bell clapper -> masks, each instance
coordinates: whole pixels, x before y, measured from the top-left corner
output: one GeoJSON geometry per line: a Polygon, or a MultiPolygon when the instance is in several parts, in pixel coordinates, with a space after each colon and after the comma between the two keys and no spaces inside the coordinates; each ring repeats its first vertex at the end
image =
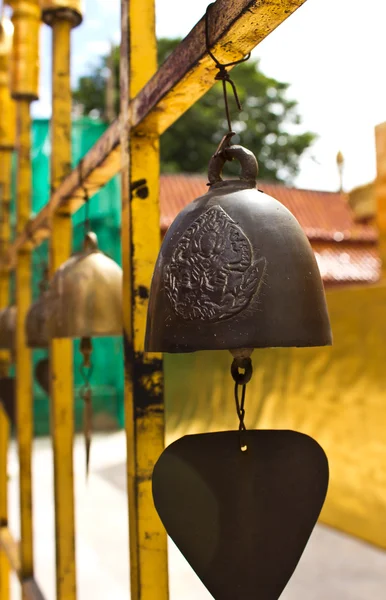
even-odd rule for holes
{"type": "Polygon", "coordinates": [[[90,337],[83,337],[80,342],[80,351],[83,357],[83,361],[80,367],[80,372],[82,376],[84,383],[80,391],[80,395],[84,403],[84,411],[83,426],[85,442],[86,464],[86,475],[88,478],[89,470],[90,454],[92,434],[92,392],[90,383],[93,367],[91,360],[92,348],[92,342],[90,337]]]}
{"type": "Polygon", "coordinates": [[[250,356],[254,349],[239,349],[232,352],[234,359],[231,366],[231,373],[235,383],[234,393],[235,397],[236,410],[239,420],[239,437],[240,449],[242,452],[246,452],[248,448],[244,434],[246,427],[244,422],[245,416],[245,406],[246,384],[250,381],[253,372],[252,363],[250,356]],[[241,388],[241,399],[239,396],[240,386],[241,388]]]}

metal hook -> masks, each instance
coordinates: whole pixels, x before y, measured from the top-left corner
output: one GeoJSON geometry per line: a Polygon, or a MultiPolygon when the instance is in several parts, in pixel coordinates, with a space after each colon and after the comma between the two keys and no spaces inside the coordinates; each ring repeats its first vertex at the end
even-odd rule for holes
{"type": "Polygon", "coordinates": [[[83,177],[82,171],[83,163],[83,159],[81,159],[78,165],[79,179],[79,185],[83,192],[83,197],[85,205],[84,231],[84,237],[86,238],[88,233],[90,232],[89,204],[90,196],[83,177]]]}

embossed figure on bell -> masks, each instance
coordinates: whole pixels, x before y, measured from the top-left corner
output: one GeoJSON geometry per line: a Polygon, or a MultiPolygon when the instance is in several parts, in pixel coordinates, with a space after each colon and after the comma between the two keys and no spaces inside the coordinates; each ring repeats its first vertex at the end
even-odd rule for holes
{"type": "Polygon", "coordinates": [[[250,242],[242,230],[220,206],[211,207],[193,223],[182,237],[173,253],[170,264],[164,268],[164,289],[176,314],[187,320],[196,320],[209,322],[226,319],[244,309],[249,303],[253,295],[256,294],[265,270],[266,261],[264,257],[254,261],[253,250],[250,242]]]}
{"type": "Polygon", "coordinates": [[[294,216],[278,201],[256,189],[257,162],[250,150],[234,145],[222,149],[212,157],[208,169],[209,191],[182,210],[166,233],[155,268],[150,295],[145,347],[147,351],[176,352],[223,349],[232,350],[287,346],[319,346],[331,344],[331,332],[322,280],[312,249],[306,236],[294,216]],[[240,180],[222,180],[221,173],[225,162],[236,158],[242,166],[240,180]]]}

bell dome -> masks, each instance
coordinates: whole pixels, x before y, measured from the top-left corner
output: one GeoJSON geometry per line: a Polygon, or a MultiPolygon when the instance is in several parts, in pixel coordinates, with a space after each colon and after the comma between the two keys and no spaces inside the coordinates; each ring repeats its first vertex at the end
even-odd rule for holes
{"type": "Polygon", "coordinates": [[[256,189],[257,162],[253,154],[240,146],[230,146],[220,155],[215,155],[209,166],[210,190],[181,211],[165,235],[154,272],[150,293],[145,350],[161,352],[189,352],[199,350],[209,350],[299,346],[321,346],[331,344],[331,332],[323,285],[314,254],[307,238],[297,220],[280,202],[256,189]],[[220,174],[225,161],[236,157],[243,167],[240,180],[222,180],[220,174]]]}

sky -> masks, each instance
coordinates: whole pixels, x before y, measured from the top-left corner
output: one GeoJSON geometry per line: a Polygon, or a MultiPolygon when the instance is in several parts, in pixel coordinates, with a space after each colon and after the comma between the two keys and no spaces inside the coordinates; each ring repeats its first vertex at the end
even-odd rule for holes
{"type": "MultiPolygon", "coordinates": [[[[317,140],[301,161],[300,173],[294,182],[297,187],[326,190],[335,190],[340,186],[335,156],[340,149],[345,157],[344,188],[348,190],[373,180],[376,174],[374,128],[376,124],[386,121],[386,80],[383,63],[386,57],[386,0],[308,0],[302,6],[253,50],[252,56],[260,59],[261,70],[268,75],[291,84],[287,96],[297,100],[302,121],[301,129],[312,131],[318,135],[317,140]]],[[[72,75],[73,83],[107,52],[111,42],[119,43],[120,0],[85,0],[84,22],[73,33],[72,75]]],[[[157,22],[157,35],[167,37],[184,37],[205,12],[209,0],[156,0],[157,22]]],[[[43,117],[50,116],[50,28],[43,26],[41,32],[41,68],[40,101],[33,104],[33,115],[43,117]]]]}

